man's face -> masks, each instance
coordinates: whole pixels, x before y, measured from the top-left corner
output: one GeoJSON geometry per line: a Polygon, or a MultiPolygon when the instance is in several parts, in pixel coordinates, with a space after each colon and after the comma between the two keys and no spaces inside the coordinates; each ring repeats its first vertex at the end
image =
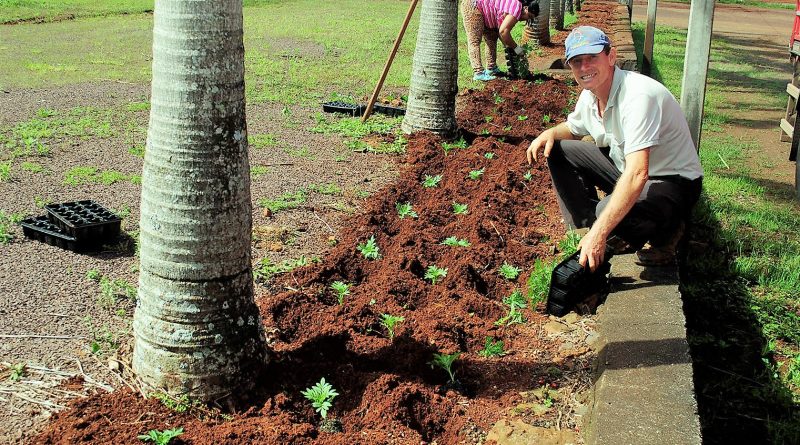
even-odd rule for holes
{"type": "Polygon", "coordinates": [[[569,60],[568,64],[578,84],[583,88],[595,92],[607,85],[609,91],[613,76],[614,68],[616,61],[616,53],[613,47],[608,55],[603,51],[597,54],[589,54],[576,56],[569,60]]]}

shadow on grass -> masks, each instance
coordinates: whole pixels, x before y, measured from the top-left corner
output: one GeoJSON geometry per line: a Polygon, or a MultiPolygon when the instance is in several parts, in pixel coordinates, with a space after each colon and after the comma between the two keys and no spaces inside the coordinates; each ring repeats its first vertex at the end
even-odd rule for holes
{"type": "Polygon", "coordinates": [[[785,444],[800,443],[800,407],[793,402],[791,393],[771,370],[769,349],[752,306],[758,303],[748,289],[748,283],[732,271],[733,256],[719,236],[720,228],[703,197],[695,210],[688,245],[681,261],[681,289],[687,321],[687,334],[694,366],[694,378],[704,444],[759,443],[785,444]]]}

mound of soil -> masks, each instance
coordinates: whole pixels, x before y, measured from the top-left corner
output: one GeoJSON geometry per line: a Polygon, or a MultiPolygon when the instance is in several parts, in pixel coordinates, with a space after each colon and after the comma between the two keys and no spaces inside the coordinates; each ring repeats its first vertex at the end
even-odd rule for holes
{"type": "MultiPolygon", "coordinates": [[[[564,233],[546,165],[525,163],[525,150],[533,136],[562,119],[570,94],[568,85],[546,77],[533,81],[493,81],[482,91],[467,91],[459,121],[467,143],[455,148],[432,134],[421,133],[411,136],[398,180],[370,198],[365,212],[352,218],[322,262],[295,270],[267,284],[274,292],[258,301],[272,354],[268,369],[248,398],[250,409],[223,420],[194,409],[181,414],[127,390],[76,401],[59,415],[33,443],[138,443],[136,437],[152,429],[184,428],[185,433],[172,443],[197,444],[242,443],[286,444],[479,443],[492,425],[524,401],[524,392],[547,384],[552,388],[569,387],[589,376],[589,358],[585,350],[565,355],[559,342],[548,338],[542,326],[548,321],[541,304],[521,310],[527,323],[507,325],[495,323],[509,312],[503,300],[516,290],[528,295],[526,282],[536,259],[551,260],[564,233]],[[320,418],[300,393],[323,377],[339,392],[329,415],[340,420],[343,432],[320,432],[320,418]],[[447,373],[430,365],[434,353],[461,353],[453,367],[458,383],[449,385],[447,373]],[[482,357],[486,336],[503,341],[507,354],[500,357],[482,357]],[[356,248],[374,236],[381,257],[367,260],[356,248]],[[392,339],[380,321],[383,313],[401,317],[392,339]],[[524,270],[515,280],[505,279],[497,272],[504,262],[524,270]],[[432,264],[447,270],[447,275],[433,285],[424,275],[432,264]],[[336,280],[351,284],[340,305],[330,284],[336,280]],[[418,216],[399,218],[397,203],[410,203],[418,216]],[[469,241],[469,247],[443,245],[443,239],[454,236],[469,241]],[[436,187],[422,187],[424,177],[440,175],[442,179],[436,187]],[[467,204],[467,214],[454,214],[453,203],[467,204]],[[469,177],[472,171],[483,172],[476,180],[469,177]],[[486,122],[487,109],[493,118],[486,122]]],[[[535,414],[533,410],[517,409],[518,416],[535,425],[575,428],[574,418],[555,419],[564,409],[535,414]]]]}

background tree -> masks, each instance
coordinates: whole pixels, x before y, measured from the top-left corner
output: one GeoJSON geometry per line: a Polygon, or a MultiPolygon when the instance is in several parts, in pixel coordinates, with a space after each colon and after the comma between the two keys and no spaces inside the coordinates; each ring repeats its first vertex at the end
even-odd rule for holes
{"type": "Polygon", "coordinates": [[[458,0],[422,0],[419,29],[413,61],[407,109],[401,128],[406,134],[421,130],[428,130],[445,135],[451,135],[456,129],[455,112],[455,99],[457,92],[458,60],[457,55],[457,22],[458,0]]]}
{"type": "Polygon", "coordinates": [[[139,296],[133,324],[135,338],[133,368],[141,382],[152,389],[161,389],[173,394],[187,394],[193,399],[207,401],[221,399],[235,390],[247,387],[265,362],[266,352],[259,314],[253,299],[250,245],[252,223],[247,135],[245,113],[241,0],[156,0],[154,18],[151,110],[142,179],[139,296]]]}
{"type": "Polygon", "coordinates": [[[550,26],[558,30],[564,30],[564,20],[565,0],[550,0],[550,26]]]}
{"type": "Polygon", "coordinates": [[[549,30],[551,1],[556,2],[560,0],[540,0],[540,14],[532,20],[527,22],[524,31],[525,42],[532,41],[540,45],[548,45],[551,43],[549,30]]]}

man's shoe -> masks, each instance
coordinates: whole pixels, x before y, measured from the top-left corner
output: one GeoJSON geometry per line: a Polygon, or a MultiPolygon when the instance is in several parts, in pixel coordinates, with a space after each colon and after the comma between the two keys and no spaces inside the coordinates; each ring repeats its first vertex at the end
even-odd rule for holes
{"type": "Polygon", "coordinates": [[[487,81],[494,80],[496,77],[484,71],[485,72],[477,73],[473,76],[473,80],[478,81],[487,81]]]}
{"type": "Polygon", "coordinates": [[[618,236],[610,236],[607,241],[607,251],[614,255],[620,255],[634,253],[637,249],[631,245],[618,236]]]}
{"type": "Polygon", "coordinates": [[[685,225],[682,220],[679,225],[670,237],[661,243],[644,248],[637,252],[637,256],[636,263],[643,266],[664,266],[675,265],[677,261],[677,247],[684,234],[685,229],[685,225]]]}
{"type": "Polygon", "coordinates": [[[506,73],[500,70],[499,67],[495,67],[491,68],[487,68],[484,73],[497,77],[502,77],[506,76],[506,73]]]}

